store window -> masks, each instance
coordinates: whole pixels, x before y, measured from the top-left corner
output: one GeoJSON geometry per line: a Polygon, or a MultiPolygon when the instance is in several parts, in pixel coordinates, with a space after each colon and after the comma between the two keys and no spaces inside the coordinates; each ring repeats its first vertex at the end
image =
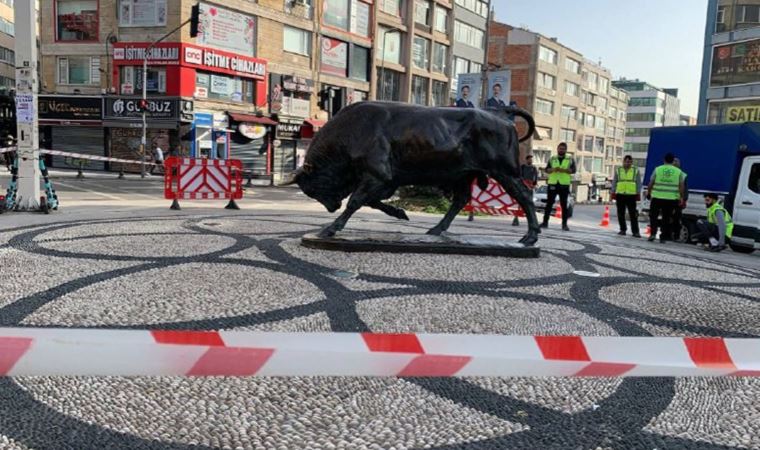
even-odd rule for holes
{"type": "Polygon", "coordinates": [[[196,76],[196,98],[206,98],[230,102],[249,103],[254,103],[255,97],[255,84],[253,80],[206,72],[197,71],[196,76]]]}
{"type": "Polygon", "coordinates": [[[432,68],[434,72],[442,73],[445,74],[447,68],[446,64],[448,59],[448,47],[439,43],[435,43],[434,46],[433,64],[432,68]]]}
{"type": "Polygon", "coordinates": [[[99,57],[78,57],[71,56],[67,57],[58,57],[58,84],[65,85],[91,85],[100,83],[100,61],[99,57]]]}
{"type": "Polygon", "coordinates": [[[448,92],[447,87],[445,82],[437,81],[434,80],[432,83],[432,106],[449,106],[448,92]]]}
{"type": "Polygon", "coordinates": [[[430,56],[430,40],[417,36],[414,37],[413,54],[413,63],[415,67],[426,70],[429,70],[430,56]]]}
{"type": "Polygon", "coordinates": [[[351,65],[351,78],[363,81],[369,81],[369,60],[370,50],[366,48],[354,45],[352,46],[351,65]]]}
{"type": "Polygon", "coordinates": [[[98,0],[55,0],[57,39],[59,41],[98,41],[98,0]]]}
{"type": "Polygon", "coordinates": [[[337,28],[348,31],[349,27],[349,0],[325,0],[323,18],[325,24],[337,28]]]}
{"type": "Polygon", "coordinates": [[[119,0],[119,26],[124,27],[146,27],[165,26],[167,15],[166,0],[119,0]]]}
{"type": "Polygon", "coordinates": [[[300,29],[287,26],[283,26],[283,47],[284,51],[298,54],[306,56],[310,56],[311,44],[311,33],[300,29]]]}
{"type": "Polygon", "coordinates": [[[388,29],[380,26],[381,35],[375,44],[379,47],[377,52],[380,57],[381,61],[400,64],[401,58],[401,43],[402,37],[400,32],[392,32],[388,29]]]}
{"type": "Polygon", "coordinates": [[[411,103],[419,105],[427,105],[429,79],[423,77],[417,76],[413,76],[412,83],[412,94],[411,103]]]}
{"type": "Polygon", "coordinates": [[[435,8],[435,27],[434,25],[435,30],[445,34],[447,31],[448,15],[448,11],[444,8],[437,6],[435,8]]]}
{"type": "Polygon", "coordinates": [[[415,23],[423,25],[430,26],[430,14],[431,6],[429,2],[425,0],[415,0],[415,23]]]}
{"type": "MultiPolygon", "coordinates": [[[[120,78],[123,87],[122,94],[128,94],[139,93],[142,91],[143,73],[142,67],[133,67],[127,66],[121,68],[120,78]],[[124,86],[133,86],[133,92],[124,92],[124,86]]],[[[146,90],[150,93],[166,93],[166,67],[148,67],[146,82],[146,90]]]]}
{"type": "Polygon", "coordinates": [[[401,100],[401,77],[403,75],[399,72],[382,68],[378,68],[378,77],[377,96],[380,100],[399,101],[401,100]]]}

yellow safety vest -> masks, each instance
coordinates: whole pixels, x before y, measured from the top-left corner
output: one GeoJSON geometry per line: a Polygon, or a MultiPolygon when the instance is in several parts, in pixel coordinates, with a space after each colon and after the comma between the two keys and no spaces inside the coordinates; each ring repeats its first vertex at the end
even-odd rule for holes
{"type": "MultiPolygon", "coordinates": [[[[558,184],[568,186],[572,183],[572,175],[568,173],[551,172],[548,178],[548,185],[554,185],[558,184]]],[[[553,156],[550,161],[550,168],[555,169],[559,168],[566,169],[570,169],[571,159],[567,156],[565,156],[564,160],[560,163],[558,156],[553,156]]]]}
{"type": "Polygon", "coordinates": [[[717,211],[722,211],[723,213],[726,226],[726,237],[730,238],[732,237],[734,225],[731,216],[728,212],[723,206],[716,202],[711,207],[707,209],[707,218],[709,223],[713,224],[717,224],[716,215],[717,211]]]}
{"type": "Polygon", "coordinates": [[[615,193],[619,195],[637,195],[637,185],[636,181],[637,175],[637,168],[632,166],[627,172],[624,167],[618,167],[618,178],[615,193]]]}
{"type": "Polygon", "coordinates": [[[682,171],[678,168],[672,165],[661,165],[655,169],[655,180],[651,195],[653,198],[665,200],[680,200],[680,184],[682,177],[682,171]]]}

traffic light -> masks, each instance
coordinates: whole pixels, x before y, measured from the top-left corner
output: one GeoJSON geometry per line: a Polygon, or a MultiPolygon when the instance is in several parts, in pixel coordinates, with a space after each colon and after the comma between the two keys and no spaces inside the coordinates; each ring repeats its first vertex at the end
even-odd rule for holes
{"type": "Polygon", "coordinates": [[[199,34],[200,5],[196,4],[196,5],[192,6],[190,24],[190,36],[194,38],[199,34]]]}
{"type": "Polygon", "coordinates": [[[147,99],[140,99],[138,103],[138,110],[141,112],[147,112],[149,108],[149,103],[147,99]]]}

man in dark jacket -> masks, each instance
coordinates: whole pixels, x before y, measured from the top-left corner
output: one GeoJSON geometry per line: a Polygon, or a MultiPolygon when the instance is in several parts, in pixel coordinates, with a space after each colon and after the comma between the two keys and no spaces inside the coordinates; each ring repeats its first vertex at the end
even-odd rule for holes
{"type": "MultiPolygon", "coordinates": [[[[535,190],[538,180],[538,172],[537,168],[533,164],[533,155],[530,154],[526,156],[526,163],[521,165],[521,176],[523,183],[527,186],[532,190],[535,190]]],[[[519,217],[515,215],[513,222],[513,226],[519,226],[519,217]]]]}

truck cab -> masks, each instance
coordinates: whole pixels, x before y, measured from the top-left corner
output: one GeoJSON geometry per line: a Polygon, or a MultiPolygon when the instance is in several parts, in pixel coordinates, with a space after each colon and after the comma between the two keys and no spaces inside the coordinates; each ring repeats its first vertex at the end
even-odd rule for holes
{"type": "Polygon", "coordinates": [[[679,127],[661,127],[652,129],[643,184],[647,185],[655,168],[663,163],[665,154],[672,153],[681,160],[681,168],[687,175],[686,181],[689,193],[687,207],[682,211],[681,238],[688,242],[696,231],[696,220],[706,218],[706,209],[703,202],[703,195],[707,193],[717,193],[723,205],[730,213],[735,224],[731,247],[735,252],[748,253],[760,248],[760,123],[710,125],[679,127]]]}

